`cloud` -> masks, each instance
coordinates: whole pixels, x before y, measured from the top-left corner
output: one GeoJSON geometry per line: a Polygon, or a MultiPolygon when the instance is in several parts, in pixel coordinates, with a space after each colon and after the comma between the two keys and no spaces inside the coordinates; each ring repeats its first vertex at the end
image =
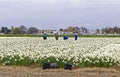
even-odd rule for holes
{"type": "Polygon", "coordinates": [[[33,2],[46,3],[58,3],[62,1],[65,1],[63,0],[0,0],[0,2],[33,2]]]}
{"type": "MultiPolygon", "coordinates": [[[[57,6],[64,6],[62,5],[69,7],[73,8],[71,7],[76,8],[78,8],[82,6],[86,6],[87,4],[87,0],[0,0],[0,2],[8,2],[13,3],[11,2],[17,3],[15,2],[22,3],[30,3],[28,4],[32,3],[35,4],[33,3],[39,4],[43,4],[41,5],[46,4],[54,4],[52,5],[57,4],[59,5],[57,6]]],[[[50,7],[50,6],[49,5],[49,7],[50,7]]]]}
{"type": "Polygon", "coordinates": [[[107,8],[111,8],[114,7],[112,8],[119,7],[120,7],[120,0],[89,0],[89,6],[96,7],[107,8]]]}
{"type": "Polygon", "coordinates": [[[86,7],[88,3],[87,0],[68,0],[68,2],[70,6],[70,7],[77,8],[81,8],[86,7]]]}

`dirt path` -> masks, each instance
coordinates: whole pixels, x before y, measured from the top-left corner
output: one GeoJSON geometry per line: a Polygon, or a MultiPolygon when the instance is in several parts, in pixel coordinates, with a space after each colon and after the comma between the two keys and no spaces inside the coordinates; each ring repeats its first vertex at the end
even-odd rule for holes
{"type": "Polygon", "coordinates": [[[0,66],[0,77],[120,77],[120,71],[119,71],[114,68],[86,68],[74,69],[70,71],[69,70],[59,69],[55,69],[43,70],[40,68],[23,67],[7,66],[0,66]]]}

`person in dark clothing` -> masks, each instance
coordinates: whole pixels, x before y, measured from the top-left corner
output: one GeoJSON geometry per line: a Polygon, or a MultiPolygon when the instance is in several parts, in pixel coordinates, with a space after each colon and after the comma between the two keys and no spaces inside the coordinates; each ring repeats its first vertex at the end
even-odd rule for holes
{"type": "Polygon", "coordinates": [[[43,39],[46,40],[47,38],[47,34],[45,32],[43,35],[43,39]]]}
{"type": "Polygon", "coordinates": [[[64,35],[63,39],[66,40],[68,39],[68,36],[64,35]]]}
{"type": "Polygon", "coordinates": [[[55,39],[58,40],[58,36],[59,37],[57,32],[56,34],[55,32],[55,39]]]}
{"type": "Polygon", "coordinates": [[[78,34],[76,32],[74,35],[75,40],[79,39],[78,38],[78,34]]]}

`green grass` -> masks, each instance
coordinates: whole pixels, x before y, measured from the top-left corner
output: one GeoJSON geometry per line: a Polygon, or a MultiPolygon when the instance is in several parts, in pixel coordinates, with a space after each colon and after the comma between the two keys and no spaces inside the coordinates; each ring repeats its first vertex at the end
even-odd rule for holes
{"type": "MultiPolygon", "coordinates": [[[[39,35],[35,34],[37,35],[33,34],[0,34],[0,37],[43,37],[43,35],[39,35]]],[[[120,37],[120,36],[116,35],[79,35],[79,37],[120,37]]],[[[48,35],[48,37],[56,37],[53,35],[48,35]]],[[[69,37],[74,37],[74,35],[66,35],[69,37]]],[[[59,37],[63,37],[65,35],[59,35],[59,37]]]]}

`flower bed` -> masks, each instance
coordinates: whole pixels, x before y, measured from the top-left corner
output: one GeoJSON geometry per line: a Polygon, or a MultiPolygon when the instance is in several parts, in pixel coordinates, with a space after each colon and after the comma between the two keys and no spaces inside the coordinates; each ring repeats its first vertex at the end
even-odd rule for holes
{"type": "Polygon", "coordinates": [[[0,64],[3,65],[14,65],[25,66],[29,66],[35,64],[42,66],[43,63],[48,62],[54,63],[55,61],[58,65],[58,67],[64,67],[62,66],[66,63],[72,64],[78,67],[90,67],[88,66],[95,67],[93,66],[100,67],[108,67],[120,65],[120,38],[79,38],[76,42],[72,37],[67,40],[63,40],[63,38],[59,38],[59,40],[55,40],[55,38],[54,37],[50,37],[46,40],[43,40],[42,37],[5,37],[1,37],[0,40],[0,64]]]}

